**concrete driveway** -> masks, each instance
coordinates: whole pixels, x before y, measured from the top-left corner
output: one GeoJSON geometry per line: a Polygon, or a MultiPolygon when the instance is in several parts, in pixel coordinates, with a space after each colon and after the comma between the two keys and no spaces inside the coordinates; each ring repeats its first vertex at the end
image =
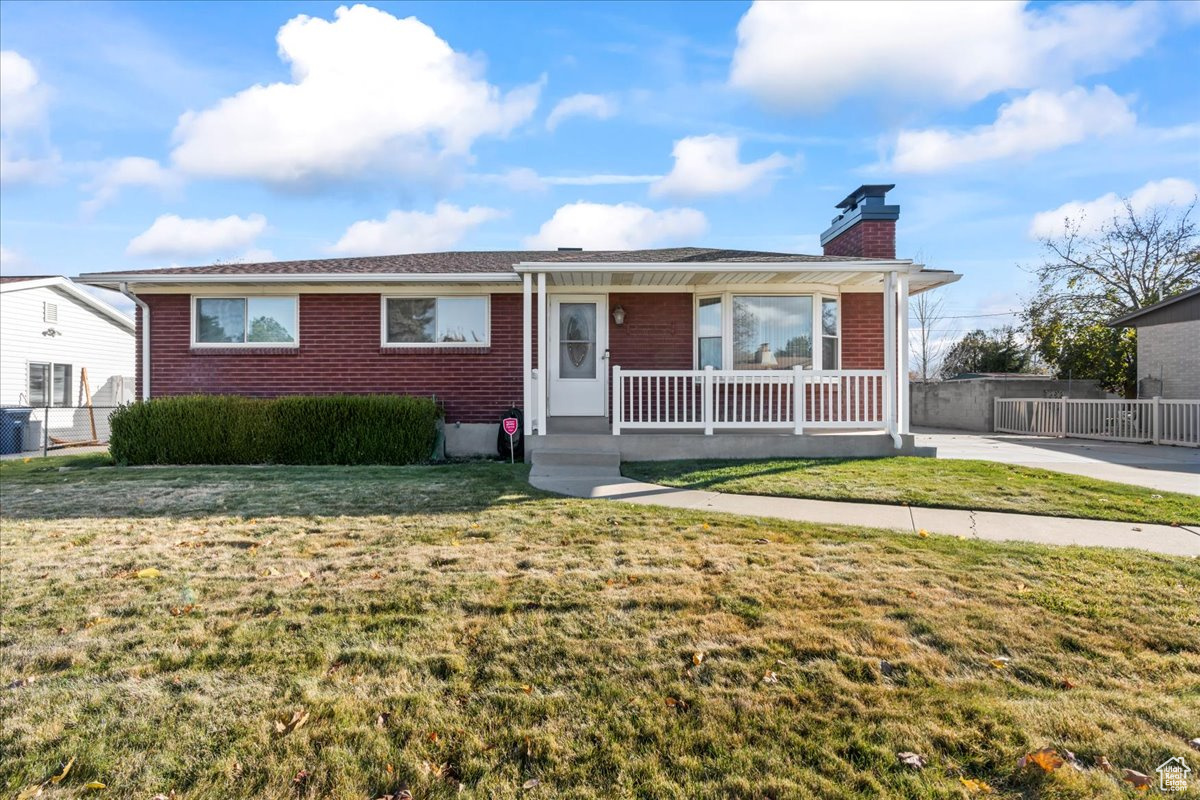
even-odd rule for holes
{"type": "Polygon", "coordinates": [[[933,446],[937,448],[937,458],[977,459],[1035,467],[1162,490],[1200,495],[1200,449],[1192,448],[1111,442],[1092,440],[981,433],[930,429],[914,429],[917,446],[933,446]]]}

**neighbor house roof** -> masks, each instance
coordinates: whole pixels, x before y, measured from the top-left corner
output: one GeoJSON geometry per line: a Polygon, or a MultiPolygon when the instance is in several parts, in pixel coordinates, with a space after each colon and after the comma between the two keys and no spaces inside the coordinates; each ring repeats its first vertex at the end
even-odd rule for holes
{"type": "Polygon", "coordinates": [[[1136,327],[1140,325],[1200,319],[1200,285],[1182,293],[1114,319],[1107,323],[1110,327],[1136,327]]]}
{"type": "Polygon", "coordinates": [[[8,293],[40,288],[50,288],[60,291],[130,331],[134,332],[135,324],[132,318],[118,309],[82,289],[70,280],[62,276],[0,276],[0,292],[8,293]]]}

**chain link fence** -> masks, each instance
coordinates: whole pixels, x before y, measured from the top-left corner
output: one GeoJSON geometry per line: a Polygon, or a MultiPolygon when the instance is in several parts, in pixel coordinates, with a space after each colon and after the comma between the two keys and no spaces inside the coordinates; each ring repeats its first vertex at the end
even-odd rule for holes
{"type": "Polygon", "coordinates": [[[0,406],[0,458],[19,458],[35,456],[58,455],[107,450],[110,433],[109,417],[119,406],[38,407],[22,406],[0,406]]]}

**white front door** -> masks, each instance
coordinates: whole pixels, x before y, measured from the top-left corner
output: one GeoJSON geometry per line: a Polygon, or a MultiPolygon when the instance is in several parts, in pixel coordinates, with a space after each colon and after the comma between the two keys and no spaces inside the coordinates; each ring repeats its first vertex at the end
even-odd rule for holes
{"type": "Polygon", "coordinates": [[[549,416],[606,416],[607,341],[607,298],[603,295],[554,295],[549,298],[549,345],[547,355],[549,362],[549,416]]]}

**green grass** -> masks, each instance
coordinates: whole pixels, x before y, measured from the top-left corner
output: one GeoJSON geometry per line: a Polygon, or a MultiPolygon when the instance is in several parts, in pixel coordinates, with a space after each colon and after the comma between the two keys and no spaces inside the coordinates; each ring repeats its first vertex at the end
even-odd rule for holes
{"type": "Polygon", "coordinates": [[[374,798],[408,788],[415,798],[962,798],[962,778],[985,780],[1001,798],[1111,798],[1139,796],[1118,779],[1123,767],[1149,773],[1168,756],[1185,755],[1200,715],[1200,561],[1141,553],[994,543],[772,521],[544,496],[527,486],[524,467],[490,463],[392,468],[113,468],[96,458],[0,465],[0,753],[0,796],[10,797],[75,763],[61,784],[46,783],[44,797],[183,798],[374,798]],[[1042,774],[1016,766],[1018,756],[1044,746],[1072,750],[1085,765],[1103,754],[1119,776],[1091,768],[1042,774]],[[899,765],[895,753],[910,749],[929,759],[920,772],[899,765]],[[280,735],[274,724],[303,709],[307,724],[280,735]]]}
{"type": "Polygon", "coordinates": [[[863,459],[784,459],[748,461],[698,460],[625,463],[622,467],[623,474],[640,480],[670,486],[740,494],[899,504],[926,507],[1005,511],[1068,517],[1168,524],[1200,524],[1200,496],[1166,492],[1039,469],[984,461],[902,457],[863,459]]]}

